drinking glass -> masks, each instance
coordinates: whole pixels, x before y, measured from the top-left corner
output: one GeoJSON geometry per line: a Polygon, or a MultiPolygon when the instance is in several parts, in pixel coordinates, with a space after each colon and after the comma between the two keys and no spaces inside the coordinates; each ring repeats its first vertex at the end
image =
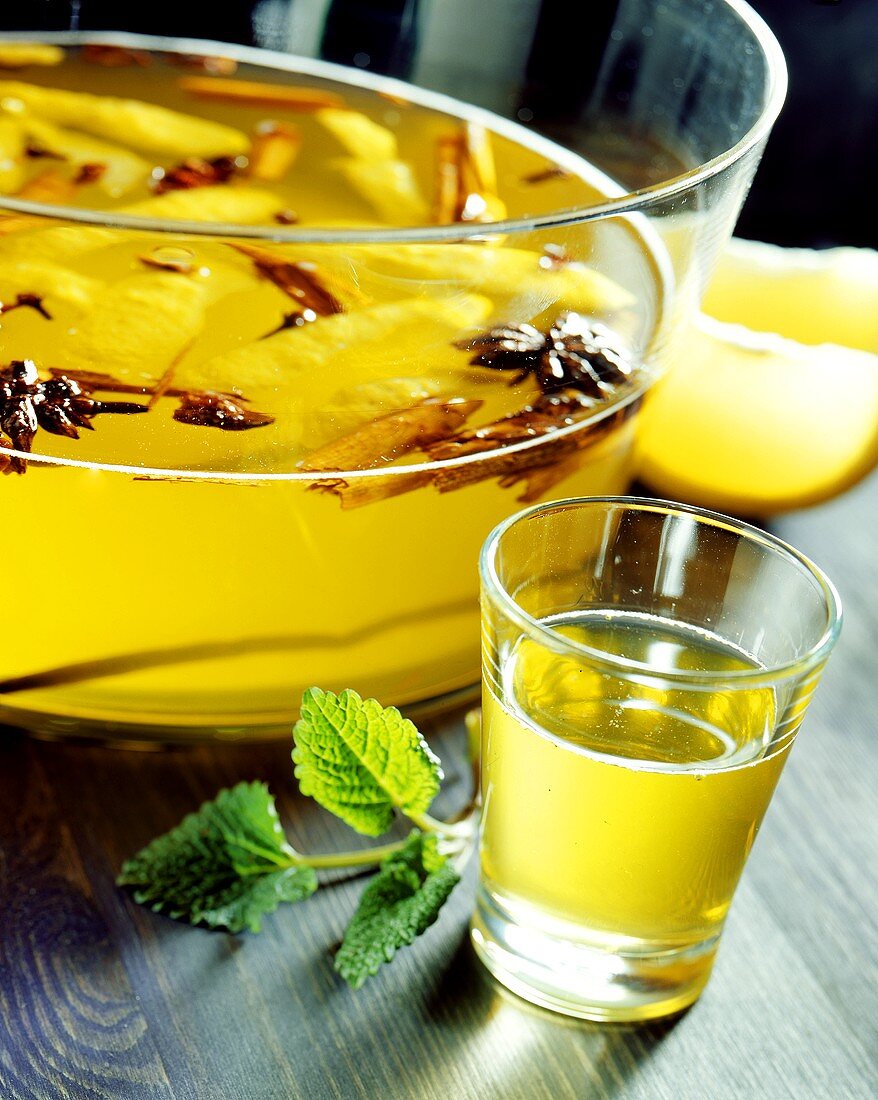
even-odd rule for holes
{"type": "Polygon", "coordinates": [[[655,500],[619,497],[570,499],[535,507],[505,521],[488,538],[482,554],[483,684],[481,883],[471,935],[480,958],[500,981],[530,1001],[570,1015],[605,1021],[639,1021],[675,1013],[695,1001],[708,980],[733,893],[840,626],[840,604],[830,580],[803,555],[770,534],[719,514],[655,500]]]}
{"type": "MultiPolygon", "coordinates": [[[[392,131],[429,209],[438,138],[448,126],[482,126],[492,139],[509,208],[503,221],[414,224],[380,189],[368,192],[384,213],[372,220],[360,194],[341,205],[337,149],[305,142],[294,171],[315,172],[325,156],[327,216],[286,225],[280,200],[246,225],[208,219],[219,185],[190,193],[205,205],[201,222],[118,207],[95,210],[0,194],[0,301],[44,295],[47,316],[16,306],[0,323],[0,371],[29,358],[42,373],[78,372],[100,400],[118,401],[120,394],[93,388],[107,375],[147,398],[150,416],[106,417],[74,439],[40,430],[28,453],[18,453],[0,431],[4,523],[40,581],[8,587],[5,613],[17,636],[0,663],[0,719],[46,734],[163,741],[288,735],[303,689],[315,683],[336,691],[348,686],[402,707],[434,706],[478,689],[478,554],[488,530],[523,505],[560,495],[619,493],[629,488],[638,413],[733,224],[786,89],[783,62],[772,34],[746,5],[728,0],[620,0],[596,19],[589,5],[574,14],[591,25],[586,52],[577,36],[576,89],[553,95],[564,66],[549,63],[570,40],[545,24],[552,5],[519,4],[534,17],[516,23],[516,43],[506,43],[510,21],[472,12],[472,33],[464,35],[451,5],[434,4],[406,55],[408,83],[326,61],[334,37],[300,33],[290,45],[306,57],[223,44],[77,32],[40,35],[66,50],[61,64],[4,79],[0,108],[17,111],[22,82],[153,101],[257,135],[265,117],[294,129],[314,124],[291,110],[192,97],[181,86],[239,80],[327,92],[392,131]],[[632,385],[542,432],[501,424],[490,447],[476,437],[436,458],[428,449],[315,472],[306,460],[311,448],[344,435],[363,386],[423,379],[452,400],[477,377],[458,345],[492,325],[534,325],[544,332],[569,311],[607,328],[623,343],[635,371],[632,385]],[[283,328],[290,304],[268,278],[249,284],[255,256],[262,272],[294,263],[339,277],[349,292],[350,315],[373,309],[358,342],[329,338],[333,317],[319,317],[306,334],[283,328]],[[241,392],[267,425],[235,433],[175,424],[188,368],[202,390],[241,392]],[[216,64],[234,75],[189,77],[193,64],[216,64]],[[93,56],[138,63],[101,67],[93,56]],[[269,352],[288,342],[288,359],[269,352]]],[[[476,431],[499,416],[511,375],[484,370],[477,380],[486,400],[465,426],[476,431]]],[[[522,400],[541,398],[535,377],[522,400]]],[[[397,411],[387,394],[376,416],[397,411]]],[[[29,160],[51,175],[58,162],[29,160]]],[[[327,5],[294,4],[298,15],[327,5]]],[[[355,167],[370,180],[368,156],[355,167]]]]}

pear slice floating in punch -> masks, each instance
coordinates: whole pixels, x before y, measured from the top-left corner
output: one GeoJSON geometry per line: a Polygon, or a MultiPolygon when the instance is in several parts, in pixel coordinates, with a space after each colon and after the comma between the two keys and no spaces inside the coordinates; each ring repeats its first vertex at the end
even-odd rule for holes
{"type": "Polygon", "coordinates": [[[24,131],[18,120],[6,117],[0,117],[0,194],[13,194],[19,190],[25,181],[26,173],[23,161],[26,143],[24,131]]]}
{"type": "Polygon", "coordinates": [[[46,310],[53,315],[59,302],[81,312],[89,308],[101,291],[104,285],[101,281],[49,261],[38,259],[14,260],[0,262],[0,302],[11,302],[21,293],[31,293],[41,298],[46,310]]]}
{"type": "Polygon", "coordinates": [[[386,378],[389,370],[398,369],[401,375],[433,374],[450,367],[459,356],[451,342],[478,327],[490,313],[491,301],[476,295],[454,295],[445,299],[419,298],[322,317],[299,328],[288,329],[199,363],[184,362],[175,376],[178,385],[189,388],[241,392],[276,419],[264,441],[268,448],[281,448],[272,460],[284,462],[292,450],[303,445],[312,417],[327,406],[344,380],[352,388],[386,378]]]}
{"type": "Polygon", "coordinates": [[[482,244],[401,244],[392,246],[346,245],[337,249],[311,245],[272,245],[272,250],[285,258],[318,263],[331,282],[334,277],[349,281],[354,271],[361,288],[367,295],[373,287],[385,296],[394,288],[399,294],[441,290],[447,293],[451,287],[477,291],[495,299],[498,314],[507,321],[529,320],[546,309],[569,310],[597,315],[619,311],[636,305],[635,297],[625,288],[586,263],[571,263],[558,267],[545,267],[540,252],[504,247],[491,248],[482,244]]]}
{"type": "Polygon", "coordinates": [[[134,153],[115,144],[81,134],[73,130],[60,127],[35,117],[26,117],[22,124],[31,144],[39,149],[60,157],[76,166],[98,164],[103,169],[96,181],[97,186],[112,198],[120,198],[146,182],[153,167],[149,161],[134,153]]]}
{"type": "Polygon", "coordinates": [[[214,121],[195,117],[160,106],[136,100],[38,86],[19,81],[0,81],[0,98],[19,102],[31,112],[47,121],[70,127],[154,156],[183,160],[188,157],[207,158],[245,153],[249,146],[249,139],[242,131],[214,121]]]}
{"type": "Polygon", "coordinates": [[[381,416],[406,409],[429,398],[434,398],[449,391],[449,384],[434,377],[433,376],[388,378],[339,389],[324,406],[314,412],[305,426],[302,442],[310,448],[317,448],[381,416]]]}
{"type": "Polygon", "coordinates": [[[420,191],[411,166],[405,161],[394,159],[366,159],[358,157],[342,157],[330,162],[343,176],[351,188],[359,194],[385,223],[392,225],[412,225],[423,224],[428,218],[429,208],[420,191]]]}
{"type": "Polygon", "coordinates": [[[62,363],[79,369],[104,372],[130,383],[148,385],[155,383],[172,363],[183,353],[203,328],[207,298],[205,288],[198,282],[175,274],[153,271],[133,275],[108,287],[97,296],[75,330],[69,334],[63,346],[62,363]]]}
{"type": "Polygon", "coordinates": [[[398,156],[398,145],[396,137],[390,129],[377,123],[361,112],[339,108],[324,108],[315,112],[316,119],[329,131],[346,153],[358,159],[371,160],[396,160],[398,156]]]}
{"type": "Polygon", "coordinates": [[[281,205],[281,201],[276,195],[264,190],[243,186],[216,185],[187,190],[170,191],[120,208],[120,212],[147,218],[248,225],[270,223],[281,205]]]}
{"type": "Polygon", "coordinates": [[[64,59],[64,51],[62,47],[46,43],[22,41],[5,41],[0,44],[0,69],[16,69],[31,66],[53,67],[62,63],[64,59]]]}

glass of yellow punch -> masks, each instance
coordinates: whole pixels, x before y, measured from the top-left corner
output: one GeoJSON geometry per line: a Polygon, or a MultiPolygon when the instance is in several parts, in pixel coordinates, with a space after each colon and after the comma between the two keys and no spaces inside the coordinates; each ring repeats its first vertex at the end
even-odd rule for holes
{"type": "Polygon", "coordinates": [[[639,498],[583,498],[537,506],[500,525],[488,539],[482,555],[483,691],[481,886],[472,934],[477,951],[490,970],[511,989],[535,1003],[575,1016],[606,1021],[645,1020],[677,1012],[695,1001],[707,982],[732,895],[840,625],[840,603],[830,581],[805,557],[769,534],[715,513],[639,498]]]}

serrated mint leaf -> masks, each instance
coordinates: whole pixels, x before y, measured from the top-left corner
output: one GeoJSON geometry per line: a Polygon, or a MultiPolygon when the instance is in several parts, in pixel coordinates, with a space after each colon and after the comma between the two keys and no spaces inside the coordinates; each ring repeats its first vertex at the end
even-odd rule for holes
{"type": "Polygon", "coordinates": [[[184,819],[179,825],[151,843],[123,865],[117,884],[131,887],[135,901],[174,918],[240,932],[245,928],[258,933],[263,915],[273,912],[281,901],[296,902],[312,894],[318,886],[314,870],[295,863],[296,855],[285,840],[272,796],[262,782],[251,782],[220,792],[218,796],[184,819]]]}
{"type": "Polygon", "coordinates": [[[299,718],[294,728],[295,748],[292,755],[301,790],[359,832],[373,837],[384,833],[393,822],[394,807],[409,815],[425,813],[438,791],[442,775],[438,760],[412,722],[402,717],[397,708],[383,707],[374,699],[363,700],[354,690],[344,690],[338,695],[312,687],[304,693],[299,718]]]}
{"type": "Polygon", "coordinates": [[[438,852],[436,837],[414,830],[402,850],[385,860],[378,873],[364,890],[357,909],[346,931],[342,945],[335,957],[335,969],[353,989],[357,989],[385,963],[390,961],[399,948],[410,944],[435,921],[442,906],[459,880],[459,876],[445,856],[438,852]]]}

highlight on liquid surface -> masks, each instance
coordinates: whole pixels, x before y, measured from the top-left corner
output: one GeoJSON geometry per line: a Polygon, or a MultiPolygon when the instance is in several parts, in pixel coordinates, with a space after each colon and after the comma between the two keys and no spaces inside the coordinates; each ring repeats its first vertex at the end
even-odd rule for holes
{"type": "MultiPolygon", "coordinates": [[[[482,868],[490,893],[523,923],[598,946],[625,949],[640,944],[653,950],[706,942],[720,929],[740,874],[789,751],[791,731],[785,730],[783,744],[772,744],[776,718],[774,689],[737,687],[724,674],[758,667],[748,655],[691,627],[645,615],[610,611],[576,614],[547,622],[559,633],[595,649],[649,665],[655,671],[623,680],[578,656],[553,652],[527,637],[500,659],[499,682],[487,676],[484,696],[482,868]],[[713,688],[696,690],[661,679],[661,671],[695,670],[717,674],[713,688]]],[[[706,975],[713,956],[701,960],[706,975]]]]}
{"type": "Polygon", "coordinates": [[[56,63],[0,73],[0,457],[4,511],[26,560],[61,563],[70,576],[89,578],[89,615],[58,617],[50,586],[10,594],[19,636],[0,664],[0,693],[14,721],[49,713],[67,720],[240,729],[288,722],[304,686],[352,687],[397,704],[432,697],[477,679],[476,555],[489,528],[521,504],[554,495],[623,492],[629,482],[633,416],[648,379],[641,368],[664,308],[661,268],[651,237],[634,218],[502,236],[490,232],[491,220],[592,203],[611,192],[614,184],[581,160],[518,128],[418,91],[361,75],[351,84],[317,62],[301,73],[228,63],[219,73],[204,60],[153,52],[72,47],[51,55],[56,63]],[[172,228],[176,219],[289,229],[485,223],[475,240],[400,244],[291,242],[172,228]],[[160,220],[167,230],[59,221],[3,206],[21,200],[160,220]],[[516,456],[509,447],[538,442],[516,456]]]}

